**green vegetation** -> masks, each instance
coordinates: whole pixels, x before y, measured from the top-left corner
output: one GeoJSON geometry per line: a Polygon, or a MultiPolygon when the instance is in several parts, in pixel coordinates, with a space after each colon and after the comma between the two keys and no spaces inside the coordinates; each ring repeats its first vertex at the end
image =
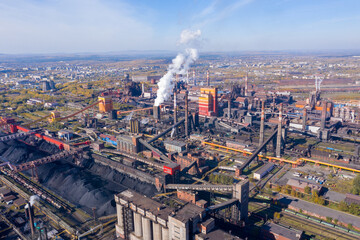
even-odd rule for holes
{"type": "Polygon", "coordinates": [[[339,210],[350,213],[351,214],[355,215],[360,216],[360,206],[356,204],[353,203],[349,205],[343,201],[341,201],[338,206],[339,210]]]}
{"type": "Polygon", "coordinates": [[[360,216],[360,205],[355,204],[351,204],[349,205],[343,201],[338,204],[324,199],[323,197],[319,196],[319,192],[315,190],[311,191],[310,195],[307,192],[312,189],[309,189],[305,188],[305,193],[302,193],[294,190],[288,185],[287,185],[282,187],[280,186],[275,186],[274,189],[275,191],[279,192],[311,202],[331,208],[337,210],[350,213],[351,214],[358,216],[360,216]]]}
{"type": "Polygon", "coordinates": [[[333,178],[328,178],[327,182],[325,184],[326,187],[331,188],[331,190],[341,193],[345,194],[351,192],[353,184],[353,181],[351,180],[342,179],[337,177],[331,177],[333,178]]]}
{"type": "Polygon", "coordinates": [[[359,173],[353,181],[352,190],[351,188],[351,193],[356,195],[360,195],[360,175],[359,173]]]}
{"type": "Polygon", "coordinates": [[[273,216],[274,217],[274,221],[276,222],[280,222],[279,221],[281,217],[281,213],[279,212],[275,212],[273,216]]]}
{"type": "Polygon", "coordinates": [[[226,175],[222,174],[212,174],[209,176],[209,180],[211,183],[218,184],[224,184],[228,185],[233,184],[233,177],[231,176],[226,175]]]}

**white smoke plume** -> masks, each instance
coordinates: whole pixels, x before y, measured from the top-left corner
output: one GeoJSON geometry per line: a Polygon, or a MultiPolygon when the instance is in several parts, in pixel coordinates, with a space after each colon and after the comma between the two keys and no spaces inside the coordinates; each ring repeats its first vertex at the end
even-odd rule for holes
{"type": "Polygon", "coordinates": [[[174,85],[173,80],[174,74],[186,74],[188,69],[189,69],[190,65],[198,59],[198,52],[195,47],[199,45],[201,41],[201,31],[199,30],[194,31],[188,30],[183,30],[180,36],[179,43],[187,47],[184,52],[180,53],[172,60],[172,64],[169,65],[167,73],[161,78],[158,84],[157,97],[155,100],[154,106],[158,106],[165,101],[171,96],[174,85]]]}
{"type": "Polygon", "coordinates": [[[324,79],[323,76],[315,76],[315,87],[317,91],[320,91],[320,87],[323,80],[324,79]]]}
{"type": "Polygon", "coordinates": [[[31,206],[33,206],[35,202],[37,202],[39,200],[39,196],[35,195],[33,195],[31,196],[29,201],[31,206]]]}

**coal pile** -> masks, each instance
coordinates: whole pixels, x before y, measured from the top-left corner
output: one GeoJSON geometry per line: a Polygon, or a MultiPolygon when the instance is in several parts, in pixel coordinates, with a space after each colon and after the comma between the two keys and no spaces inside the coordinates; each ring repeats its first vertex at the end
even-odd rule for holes
{"type": "Polygon", "coordinates": [[[0,142],[0,154],[3,158],[4,159],[14,164],[20,164],[28,161],[32,161],[43,157],[48,155],[48,154],[37,150],[36,148],[29,146],[17,140],[10,140],[6,142],[0,142]]]}
{"type": "Polygon", "coordinates": [[[111,202],[114,198],[114,194],[125,189],[125,187],[117,186],[117,188],[111,187],[113,188],[107,187],[108,183],[100,177],[77,167],[75,167],[63,161],[57,161],[59,162],[50,163],[39,167],[38,169],[39,179],[41,183],[58,194],[62,196],[74,204],[90,213],[91,213],[91,208],[95,207],[96,209],[97,216],[102,216],[115,213],[115,207],[112,206],[111,202]]]}
{"type": "Polygon", "coordinates": [[[105,178],[110,181],[115,182],[124,186],[132,189],[140,193],[149,197],[153,197],[157,192],[156,188],[154,185],[140,181],[113,169],[111,167],[102,165],[102,164],[95,163],[88,169],[92,172],[105,178]]]}
{"type": "MultiPolygon", "coordinates": [[[[118,193],[128,188],[132,189],[148,196],[153,196],[157,191],[153,185],[133,179],[128,176],[103,165],[92,162],[89,165],[88,170],[77,167],[63,160],[39,166],[37,169],[39,180],[43,185],[56,193],[89,213],[92,213],[91,208],[95,207],[97,216],[102,216],[116,213],[114,201],[114,194],[118,193]]],[[[36,147],[30,146],[20,141],[12,140],[7,142],[0,142],[0,155],[15,165],[28,161],[35,160],[48,155],[53,154],[59,151],[56,145],[53,145],[43,140],[37,140],[35,141],[36,147]]],[[[25,140],[34,143],[34,139],[29,138],[25,140]]],[[[31,170],[26,172],[26,174],[31,175],[31,170]]]]}

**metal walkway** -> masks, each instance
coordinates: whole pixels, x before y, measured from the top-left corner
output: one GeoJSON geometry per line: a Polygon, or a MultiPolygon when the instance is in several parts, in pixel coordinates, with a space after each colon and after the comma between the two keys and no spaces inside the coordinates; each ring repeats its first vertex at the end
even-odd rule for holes
{"type": "Polygon", "coordinates": [[[233,190],[233,185],[206,185],[200,185],[182,184],[169,184],[164,188],[168,189],[187,190],[209,191],[221,191],[232,192],[233,190]]]}
{"type": "Polygon", "coordinates": [[[28,135],[30,135],[34,133],[32,132],[19,132],[19,133],[8,135],[1,137],[0,138],[0,142],[2,141],[6,141],[15,139],[27,136],[28,135]]]}
{"type": "Polygon", "coordinates": [[[62,151],[59,153],[55,154],[42,158],[32,161],[20,164],[21,165],[12,165],[14,169],[15,172],[18,172],[28,170],[44,164],[56,161],[69,156],[74,155],[80,152],[82,150],[71,150],[69,151],[62,151]]]}

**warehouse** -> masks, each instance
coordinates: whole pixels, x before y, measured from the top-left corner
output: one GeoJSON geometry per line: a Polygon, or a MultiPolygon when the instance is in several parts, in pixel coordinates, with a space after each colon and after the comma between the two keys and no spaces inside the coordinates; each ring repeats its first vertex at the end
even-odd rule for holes
{"type": "Polygon", "coordinates": [[[260,180],[265,176],[273,169],[275,165],[272,163],[267,163],[266,165],[262,167],[254,173],[253,177],[258,180],[260,180]]]}
{"type": "Polygon", "coordinates": [[[171,141],[169,140],[164,142],[165,149],[170,152],[179,152],[179,153],[185,150],[186,150],[186,144],[183,142],[171,140],[171,141]]]}

